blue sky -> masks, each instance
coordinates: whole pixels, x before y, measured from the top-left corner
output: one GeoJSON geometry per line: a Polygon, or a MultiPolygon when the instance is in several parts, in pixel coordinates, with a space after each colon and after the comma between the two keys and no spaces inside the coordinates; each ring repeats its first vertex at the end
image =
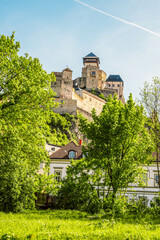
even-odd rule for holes
{"type": "MultiPolygon", "coordinates": [[[[93,10],[73,0],[0,0],[0,34],[11,35],[12,31],[16,31],[16,40],[21,42],[21,49],[20,54],[28,53],[33,57],[38,57],[44,68],[49,74],[52,71],[61,71],[67,66],[73,70],[73,79],[81,75],[82,63],[82,57],[92,52],[100,58],[101,64],[101,68],[108,74],[119,74],[124,81],[125,86],[124,93],[126,100],[131,91],[135,100],[139,96],[139,92],[145,81],[150,82],[154,76],[160,76],[160,37],[159,37],[135,27],[121,22],[93,10]]],[[[144,27],[160,34],[160,0],[81,0],[85,3],[112,15],[144,27]]]]}

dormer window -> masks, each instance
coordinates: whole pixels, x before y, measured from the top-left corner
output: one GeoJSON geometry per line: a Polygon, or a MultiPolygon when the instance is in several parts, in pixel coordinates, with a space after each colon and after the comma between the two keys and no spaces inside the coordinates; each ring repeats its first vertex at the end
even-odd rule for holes
{"type": "Polygon", "coordinates": [[[76,155],[75,151],[69,151],[69,157],[70,159],[74,159],[76,156],[76,155]]]}

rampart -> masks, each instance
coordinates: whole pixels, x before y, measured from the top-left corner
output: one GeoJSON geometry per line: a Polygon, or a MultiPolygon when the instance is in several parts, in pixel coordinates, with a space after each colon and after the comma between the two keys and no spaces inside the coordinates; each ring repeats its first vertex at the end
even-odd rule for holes
{"type": "Polygon", "coordinates": [[[77,91],[73,90],[73,93],[72,98],[76,100],[77,100],[77,110],[78,108],[80,113],[80,111],[84,113],[86,112],[88,116],[91,114],[93,108],[95,108],[97,114],[101,114],[100,113],[102,110],[103,106],[106,102],[102,99],[84,90],[79,90],[77,91]]]}
{"type": "Polygon", "coordinates": [[[74,100],[70,99],[57,98],[56,97],[55,102],[59,103],[59,106],[58,107],[53,109],[53,111],[62,115],[66,113],[72,114],[73,115],[77,115],[77,101],[75,98],[74,100]]]}

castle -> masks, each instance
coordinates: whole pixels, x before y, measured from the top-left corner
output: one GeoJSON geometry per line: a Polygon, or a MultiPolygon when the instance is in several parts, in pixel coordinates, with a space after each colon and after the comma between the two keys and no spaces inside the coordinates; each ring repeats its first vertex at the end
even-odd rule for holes
{"type": "Polygon", "coordinates": [[[111,94],[112,96],[116,93],[119,100],[120,100],[124,103],[123,91],[124,83],[119,75],[111,75],[107,78],[106,73],[100,69],[100,60],[97,56],[91,53],[84,57],[83,56],[83,61],[82,76],[72,80],[72,71],[68,67],[61,72],[54,72],[56,77],[56,81],[51,84],[51,87],[56,94],[55,101],[60,103],[58,108],[53,111],[58,113],[63,114],[67,113],[75,115],[79,112],[89,119],[91,118],[91,112],[94,107],[98,115],[102,111],[103,106],[106,102],[105,100],[99,97],[100,94],[106,98],[111,94]]]}

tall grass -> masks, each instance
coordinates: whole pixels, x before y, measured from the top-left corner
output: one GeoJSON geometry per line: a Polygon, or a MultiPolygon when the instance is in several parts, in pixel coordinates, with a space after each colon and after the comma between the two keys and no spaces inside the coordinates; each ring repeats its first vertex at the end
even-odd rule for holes
{"type": "Polygon", "coordinates": [[[54,211],[50,211],[28,212],[16,214],[12,213],[0,213],[0,240],[11,239],[13,240],[18,239],[60,239],[101,239],[109,239],[113,239],[117,240],[121,239],[130,240],[139,240],[160,239],[160,220],[156,220],[156,222],[150,219],[151,216],[148,216],[148,218],[139,220],[127,219],[114,219],[101,216],[91,216],[86,213],[75,211],[64,211],[56,210],[54,211]]]}

